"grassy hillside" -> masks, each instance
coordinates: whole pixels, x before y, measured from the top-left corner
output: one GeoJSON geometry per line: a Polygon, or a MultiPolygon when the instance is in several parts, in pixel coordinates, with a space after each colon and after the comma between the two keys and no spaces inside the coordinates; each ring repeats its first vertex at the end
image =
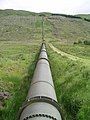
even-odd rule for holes
{"type": "MultiPolygon", "coordinates": [[[[90,41],[90,22],[86,21],[82,19],[67,17],[59,15],[53,15],[49,13],[42,13],[45,15],[44,20],[44,36],[46,41],[49,59],[50,60],[51,68],[55,86],[56,91],[59,103],[61,106],[66,120],[90,120],[90,102],[89,104],[90,98],[90,83],[89,78],[90,80],[90,49],[89,45],[86,45],[82,43],[77,44],[73,44],[74,42],[83,41],[87,40],[90,41]],[[65,56],[59,54],[52,49],[50,48],[49,43],[51,44],[59,50],[76,57],[77,57],[81,58],[77,60],[72,60],[65,56]]],[[[3,104],[0,110],[0,119],[3,120],[15,120],[17,116],[19,108],[25,99],[26,97],[30,82],[32,78],[35,67],[35,64],[37,60],[40,47],[42,39],[42,20],[41,13],[39,14],[24,11],[4,10],[0,10],[0,92],[8,92],[10,96],[6,99],[0,100],[0,104],[2,103],[3,104]]]]}
{"type": "Polygon", "coordinates": [[[78,14],[80,15],[76,15],[82,17],[83,18],[90,19],[90,14],[78,14]]]}
{"type": "Polygon", "coordinates": [[[21,10],[17,11],[12,9],[7,9],[5,10],[0,10],[0,16],[4,16],[13,15],[24,16],[35,15],[37,13],[25,11],[21,10]]]}
{"type": "Polygon", "coordinates": [[[0,120],[15,120],[17,117],[18,111],[21,105],[25,100],[29,87],[32,76],[34,71],[35,65],[40,47],[41,41],[41,30],[40,26],[41,18],[34,14],[33,13],[21,11],[6,10],[4,11],[0,11],[0,92],[8,92],[9,94],[9,98],[7,99],[5,98],[1,100],[0,98],[0,120]]]}
{"type": "Polygon", "coordinates": [[[64,17],[60,16],[50,16],[52,17],[48,17],[48,21],[50,22],[53,27],[52,28],[52,33],[55,38],[62,43],[70,44],[71,42],[71,44],[76,41],[76,42],[80,41],[89,40],[90,42],[90,23],[86,21],[82,20],[84,19],[69,18],[64,17]]]}
{"type": "Polygon", "coordinates": [[[60,103],[63,110],[64,118],[65,116],[66,120],[89,120],[90,118],[90,102],[89,104],[90,98],[90,65],[89,68],[83,64],[78,61],[73,61],[65,57],[62,57],[50,49],[48,49],[50,62],[51,63],[51,67],[54,81],[57,95],[59,103],[60,103]]]}
{"type": "MultiPolygon", "coordinates": [[[[31,15],[33,14],[25,16],[23,14],[27,13],[26,12],[22,14],[20,15],[22,16],[20,16],[16,14],[8,13],[7,17],[6,15],[2,17],[1,15],[0,20],[0,41],[25,41],[32,40],[30,41],[34,40],[34,35],[38,34],[37,33],[37,30],[38,26],[37,22],[41,20],[42,19],[37,16],[31,15]]],[[[15,12],[19,14],[22,12],[18,13],[20,12],[15,12]]],[[[39,40],[39,38],[41,37],[37,36],[39,40]]]]}
{"type": "Polygon", "coordinates": [[[6,42],[0,42],[0,91],[7,92],[8,92],[10,97],[9,96],[8,100],[2,100],[3,104],[4,107],[0,110],[0,120],[15,120],[17,116],[18,112],[19,109],[22,103],[25,99],[28,91],[30,82],[32,77],[35,65],[37,57],[37,52],[39,49],[38,45],[36,44],[22,43],[14,42],[8,42],[4,41],[6,42]]]}

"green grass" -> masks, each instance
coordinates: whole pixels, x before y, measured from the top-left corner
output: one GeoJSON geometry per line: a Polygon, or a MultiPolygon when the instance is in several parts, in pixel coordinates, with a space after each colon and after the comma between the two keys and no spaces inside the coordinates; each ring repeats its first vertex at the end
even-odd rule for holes
{"type": "Polygon", "coordinates": [[[89,104],[90,98],[90,80],[90,68],[88,68],[79,62],[77,62],[67,59],[69,58],[62,57],[56,53],[54,53],[49,47],[48,49],[49,59],[51,64],[51,68],[54,81],[56,92],[58,99],[60,105],[63,110],[64,118],[65,116],[66,120],[89,120],[90,118],[90,102],[89,104]]]}
{"type": "MultiPolygon", "coordinates": [[[[79,40],[83,41],[86,40],[90,40],[90,26],[89,22],[83,20],[71,18],[68,18],[60,16],[54,16],[54,19],[51,15],[51,14],[43,13],[47,15],[44,20],[44,36],[47,44],[50,63],[55,86],[57,97],[62,109],[66,120],[89,120],[90,118],[90,80],[89,82],[90,76],[90,69],[89,65],[88,60],[90,60],[90,47],[87,45],[73,45],[74,40],[76,42],[79,40]],[[88,67],[83,63],[79,61],[73,61],[54,52],[49,48],[48,43],[52,43],[54,46],[63,51],[68,53],[79,57],[83,59],[87,62],[88,67]]],[[[27,94],[33,74],[35,68],[35,64],[37,60],[39,50],[42,39],[41,40],[42,36],[41,32],[42,30],[42,24],[41,26],[42,21],[41,17],[37,14],[29,12],[23,11],[4,10],[0,10],[0,91],[7,91],[11,94],[9,99],[4,101],[5,106],[4,107],[4,108],[0,110],[0,119],[3,120],[15,120],[17,116],[20,107],[24,101],[27,95],[27,94]]]]}
{"type": "Polygon", "coordinates": [[[9,16],[10,15],[14,16],[15,15],[20,16],[24,16],[37,15],[33,12],[30,12],[21,10],[17,11],[12,9],[7,9],[5,10],[0,10],[0,16],[9,16]]]}
{"type": "Polygon", "coordinates": [[[90,61],[90,46],[88,45],[79,45],[81,44],[75,45],[63,45],[59,43],[61,42],[52,42],[53,45],[56,46],[56,47],[64,52],[69,53],[69,54],[77,56],[81,58],[89,59],[90,61]]]}
{"type": "Polygon", "coordinates": [[[1,13],[0,16],[0,91],[7,91],[10,93],[10,97],[9,99],[4,101],[4,108],[0,110],[0,119],[3,120],[15,120],[18,114],[19,109],[24,101],[25,101],[29,87],[30,87],[30,82],[35,68],[35,64],[37,59],[37,56],[39,51],[41,40],[41,30],[40,32],[41,17],[39,17],[33,13],[21,11],[6,10],[4,11],[1,10],[0,13],[1,13]]]}
{"type": "Polygon", "coordinates": [[[79,14],[76,16],[79,16],[83,18],[90,19],[90,14],[79,14]]]}
{"type": "Polygon", "coordinates": [[[48,53],[49,51],[49,58],[51,62],[51,65],[53,77],[55,85],[57,95],[58,99],[59,102],[62,107],[64,116],[65,116],[66,120],[89,120],[90,118],[90,53],[90,49],[89,45],[63,45],[58,42],[59,41],[55,41],[51,43],[57,48],[69,54],[82,58],[83,62],[79,61],[73,61],[64,56],[65,57],[61,57],[60,54],[59,54],[52,52],[50,48],[49,47],[48,53]]]}
{"type": "MultiPolygon", "coordinates": [[[[31,77],[32,79],[33,72],[35,68],[35,65],[39,49],[39,46],[35,44],[25,45],[27,44],[21,43],[23,44],[15,43],[10,42],[12,43],[5,42],[0,48],[0,56],[1,54],[0,61],[0,91],[8,91],[10,93],[10,97],[9,100],[4,101],[5,106],[4,107],[0,112],[1,120],[15,120],[18,113],[19,109],[21,105],[24,101],[27,95],[28,90],[30,85],[31,77]]],[[[0,43],[4,43],[2,42],[0,42],[0,43]]]]}
{"type": "Polygon", "coordinates": [[[89,40],[90,42],[90,26],[89,22],[84,21],[83,19],[79,19],[67,18],[59,16],[54,17],[54,20],[52,16],[48,18],[51,18],[47,20],[51,23],[52,27],[53,25],[52,32],[53,38],[57,38],[58,41],[64,44],[71,44],[80,40],[82,41],[87,40],[89,40]]]}

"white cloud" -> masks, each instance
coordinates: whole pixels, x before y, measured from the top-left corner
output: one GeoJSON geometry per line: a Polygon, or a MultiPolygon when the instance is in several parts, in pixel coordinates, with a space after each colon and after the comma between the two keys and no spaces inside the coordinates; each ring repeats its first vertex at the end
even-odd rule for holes
{"type": "Polygon", "coordinates": [[[38,12],[47,12],[62,13],[70,14],[85,13],[90,13],[90,0],[0,0],[0,9],[19,9],[31,11],[38,12]]]}

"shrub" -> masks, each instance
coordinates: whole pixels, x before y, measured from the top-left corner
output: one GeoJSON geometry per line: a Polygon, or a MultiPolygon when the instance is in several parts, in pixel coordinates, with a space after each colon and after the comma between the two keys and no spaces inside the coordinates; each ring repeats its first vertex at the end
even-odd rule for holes
{"type": "Polygon", "coordinates": [[[80,40],[79,39],[78,44],[82,44],[82,41],[80,40]]]}
{"type": "Polygon", "coordinates": [[[90,41],[89,40],[85,40],[84,43],[86,45],[90,45],[90,41]]]}
{"type": "Polygon", "coordinates": [[[77,42],[72,43],[75,44],[77,44],[77,42]]]}

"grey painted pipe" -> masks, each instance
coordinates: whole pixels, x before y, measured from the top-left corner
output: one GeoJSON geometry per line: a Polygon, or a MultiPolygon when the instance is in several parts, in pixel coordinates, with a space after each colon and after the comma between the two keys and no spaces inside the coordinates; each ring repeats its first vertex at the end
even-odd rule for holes
{"type": "Polygon", "coordinates": [[[58,103],[57,105],[57,100],[56,96],[53,82],[51,73],[49,64],[47,55],[45,47],[45,45],[43,42],[41,50],[39,57],[39,60],[38,60],[34,74],[29,91],[25,102],[23,105],[22,110],[20,117],[20,120],[62,120],[60,113],[58,103]]]}

